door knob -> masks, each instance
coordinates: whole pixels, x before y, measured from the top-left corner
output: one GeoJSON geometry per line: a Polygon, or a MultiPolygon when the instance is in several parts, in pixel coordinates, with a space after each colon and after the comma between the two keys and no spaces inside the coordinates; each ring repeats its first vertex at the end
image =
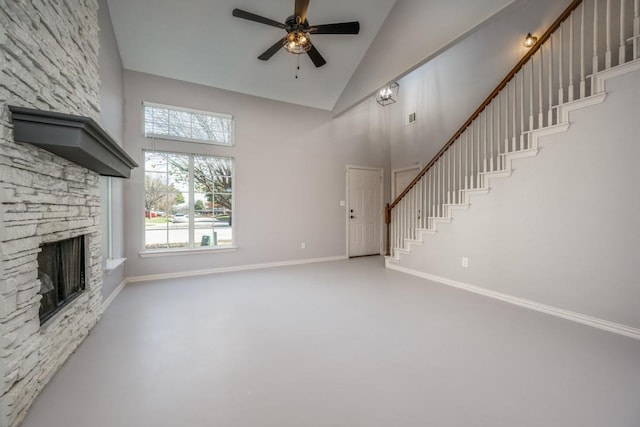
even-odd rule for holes
{"type": "Polygon", "coordinates": [[[353,219],[356,217],[354,215],[350,215],[350,218],[353,219]]]}

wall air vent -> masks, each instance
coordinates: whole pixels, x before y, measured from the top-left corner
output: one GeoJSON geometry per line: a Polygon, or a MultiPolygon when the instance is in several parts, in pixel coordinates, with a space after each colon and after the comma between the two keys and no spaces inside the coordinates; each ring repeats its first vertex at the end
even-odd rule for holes
{"type": "Polygon", "coordinates": [[[412,124],[416,122],[416,113],[414,112],[408,114],[406,123],[407,125],[412,124]]]}

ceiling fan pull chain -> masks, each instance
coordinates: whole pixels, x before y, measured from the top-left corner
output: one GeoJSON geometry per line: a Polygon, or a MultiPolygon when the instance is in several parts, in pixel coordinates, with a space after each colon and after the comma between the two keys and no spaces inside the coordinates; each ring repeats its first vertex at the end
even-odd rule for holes
{"type": "Polygon", "coordinates": [[[295,79],[298,79],[298,75],[300,68],[299,61],[300,55],[296,55],[297,61],[297,66],[295,75],[295,79]]]}

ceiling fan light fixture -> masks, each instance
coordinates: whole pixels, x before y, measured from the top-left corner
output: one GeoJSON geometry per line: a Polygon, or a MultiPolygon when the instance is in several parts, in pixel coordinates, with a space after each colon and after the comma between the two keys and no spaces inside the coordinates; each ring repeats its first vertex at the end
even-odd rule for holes
{"type": "Polygon", "coordinates": [[[289,52],[293,54],[302,54],[306,53],[311,49],[312,45],[311,41],[308,34],[303,31],[295,30],[288,33],[283,43],[283,47],[289,52]]]}

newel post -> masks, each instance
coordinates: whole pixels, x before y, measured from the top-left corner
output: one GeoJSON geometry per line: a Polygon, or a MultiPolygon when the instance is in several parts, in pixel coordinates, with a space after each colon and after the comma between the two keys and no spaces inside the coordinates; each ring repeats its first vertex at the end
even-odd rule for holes
{"type": "Polygon", "coordinates": [[[386,236],[386,242],[385,246],[386,250],[385,253],[386,257],[391,255],[390,250],[390,231],[391,215],[391,211],[389,203],[386,203],[385,208],[385,214],[386,236]]]}

